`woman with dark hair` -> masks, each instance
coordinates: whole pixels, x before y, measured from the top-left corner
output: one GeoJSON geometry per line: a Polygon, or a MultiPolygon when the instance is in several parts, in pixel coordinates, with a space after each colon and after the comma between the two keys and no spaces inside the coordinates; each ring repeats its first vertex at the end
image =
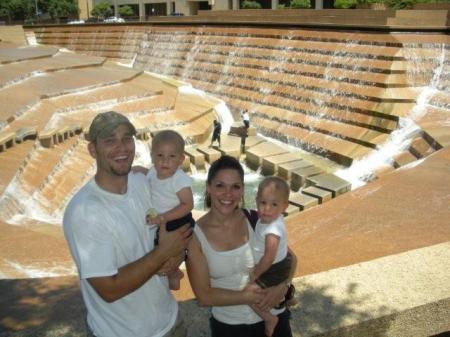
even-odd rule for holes
{"type": "MultiPolygon", "coordinates": [[[[249,304],[256,304],[263,310],[268,310],[275,307],[283,300],[288,288],[285,283],[264,289],[249,283],[250,272],[255,264],[250,243],[253,233],[252,227],[244,211],[240,208],[244,192],[244,171],[238,160],[229,156],[223,156],[211,165],[207,177],[205,203],[209,210],[206,214],[199,219],[194,229],[195,234],[189,245],[189,256],[187,260],[187,270],[192,288],[200,305],[212,306],[212,315],[210,319],[210,325],[212,337],[265,337],[264,321],[250,308],[249,304]]],[[[270,310],[280,318],[272,337],[292,337],[289,319],[290,313],[287,308],[270,310]]],[[[296,266],[296,260],[293,256],[291,279],[296,266]]]]}

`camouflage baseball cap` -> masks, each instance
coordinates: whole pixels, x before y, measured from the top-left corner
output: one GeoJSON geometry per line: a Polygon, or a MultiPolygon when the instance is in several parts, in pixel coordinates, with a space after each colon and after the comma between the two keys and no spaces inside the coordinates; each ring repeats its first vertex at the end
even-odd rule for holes
{"type": "Polygon", "coordinates": [[[125,124],[128,126],[132,134],[135,135],[136,133],[136,129],[126,116],[123,115],[114,111],[109,111],[107,112],[99,113],[93,120],[90,126],[89,131],[89,141],[94,142],[99,138],[105,138],[111,136],[119,125],[125,124]]]}

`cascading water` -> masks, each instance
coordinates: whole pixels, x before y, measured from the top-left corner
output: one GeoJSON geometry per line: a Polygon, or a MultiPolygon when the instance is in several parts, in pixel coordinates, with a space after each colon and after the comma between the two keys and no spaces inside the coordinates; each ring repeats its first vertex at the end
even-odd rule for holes
{"type": "MultiPolygon", "coordinates": [[[[422,88],[420,93],[416,99],[416,103],[408,115],[399,119],[399,128],[393,132],[385,143],[377,147],[376,151],[361,159],[354,162],[351,167],[335,172],[336,175],[352,183],[352,190],[365,184],[373,178],[373,172],[384,165],[391,165],[393,157],[407,149],[414,137],[421,133],[421,128],[414,122],[419,120],[427,113],[430,101],[433,96],[439,92],[440,81],[446,61],[446,50],[444,45],[442,45],[440,55],[436,60],[437,64],[433,71],[431,79],[428,86],[422,88]]],[[[417,165],[421,161],[415,161],[411,166],[417,165]]],[[[414,54],[410,58],[415,59],[418,57],[414,54]]],[[[420,69],[415,70],[420,72],[420,69]]]]}

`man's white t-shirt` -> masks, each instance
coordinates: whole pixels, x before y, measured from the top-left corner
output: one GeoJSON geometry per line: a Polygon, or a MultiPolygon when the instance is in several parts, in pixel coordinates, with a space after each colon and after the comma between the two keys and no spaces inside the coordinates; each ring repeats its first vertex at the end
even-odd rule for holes
{"type": "Polygon", "coordinates": [[[159,179],[153,166],[146,175],[150,183],[152,199],[152,204],[158,213],[164,213],[174,208],[180,204],[180,201],[176,193],[177,193],[182,189],[186,187],[192,188],[192,178],[187,175],[180,167],[172,176],[165,179],[159,179]]]}
{"type": "Polygon", "coordinates": [[[66,209],[63,222],[65,236],[78,269],[82,294],[88,313],[87,320],[92,331],[99,337],[162,337],[174,326],[178,310],[178,304],[160,277],[154,276],[135,291],[111,303],[104,302],[87,280],[89,278],[115,275],[121,267],[140,258],[153,249],[153,240],[148,233],[149,229],[145,222],[146,212],[151,206],[150,189],[145,176],[141,174],[129,174],[127,192],[122,195],[108,192],[100,188],[92,178],[72,199],[66,209]]]}
{"type": "Polygon", "coordinates": [[[258,263],[264,255],[265,249],[265,239],[266,235],[271,234],[278,236],[280,240],[279,243],[277,253],[275,259],[273,263],[279,262],[285,258],[288,250],[287,245],[287,238],[285,225],[282,216],[280,216],[275,220],[268,224],[263,224],[259,219],[255,227],[255,234],[253,237],[252,243],[255,261],[258,263]]]}

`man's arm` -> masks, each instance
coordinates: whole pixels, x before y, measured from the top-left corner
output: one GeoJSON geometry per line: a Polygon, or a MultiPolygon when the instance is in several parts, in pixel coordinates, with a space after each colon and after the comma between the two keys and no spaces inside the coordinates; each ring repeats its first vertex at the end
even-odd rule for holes
{"type": "Polygon", "coordinates": [[[186,225],[174,231],[167,232],[164,225],[160,227],[159,245],[150,252],[139,259],[124,266],[119,269],[117,274],[111,276],[101,277],[95,277],[87,279],[90,284],[105,301],[111,303],[133,292],[139,288],[152,277],[167,260],[171,257],[179,255],[183,252],[189,242],[192,230],[186,225]]]}

